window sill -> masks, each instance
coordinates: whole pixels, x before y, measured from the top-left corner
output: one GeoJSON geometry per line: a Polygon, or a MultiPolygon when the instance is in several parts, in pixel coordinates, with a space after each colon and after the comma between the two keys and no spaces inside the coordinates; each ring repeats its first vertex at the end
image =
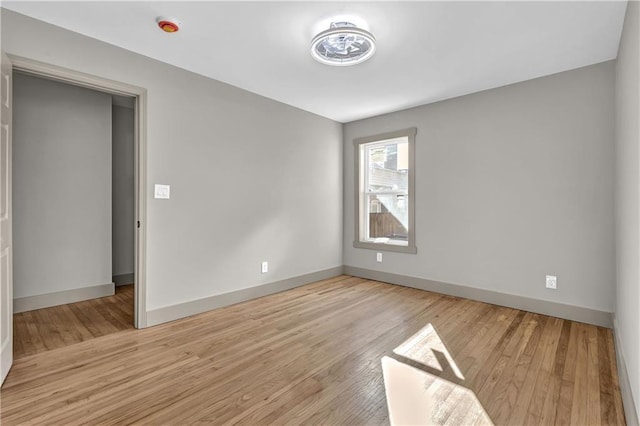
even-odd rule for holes
{"type": "Polygon", "coordinates": [[[354,241],[353,244],[354,248],[371,249],[369,250],[384,251],[395,252],[411,254],[417,254],[417,247],[414,245],[405,246],[383,243],[374,243],[370,242],[354,241]]]}

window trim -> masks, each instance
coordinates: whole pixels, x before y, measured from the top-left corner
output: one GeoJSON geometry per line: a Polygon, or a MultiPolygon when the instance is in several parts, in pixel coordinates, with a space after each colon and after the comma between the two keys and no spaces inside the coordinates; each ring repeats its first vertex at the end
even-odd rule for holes
{"type": "Polygon", "coordinates": [[[417,132],[417,127],[411,127],[406,129],[369,136],[353,139],[354,149],[354,239],[353,244],[354,248],[360,248],[381,251],[387,251],[414,254],[418,253],[415,241],[415,138],[417,132]],[[363,230],[363,224],[361,220],[363,213],[363,197],[361,191],[364,175],[362,168],[363,160],[361,157],[361,145],[391,139],[400,138],[407,137],[408,141],[408,175],[409,223],[408,242],[407,246],[361,241],[361,237],[363,230]]]}

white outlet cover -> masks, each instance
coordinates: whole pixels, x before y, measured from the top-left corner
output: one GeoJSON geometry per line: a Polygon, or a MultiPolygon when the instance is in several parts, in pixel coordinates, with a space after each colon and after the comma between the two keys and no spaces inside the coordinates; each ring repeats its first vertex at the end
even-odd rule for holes
{"type": "Polygon", "coordinates": [[[557,289],[557,277],[555,276],[547,275],[546,278],[546,288],[553,289],[557,289]]]}
{"type": "Polygon", "coordinates": [[[381,263],[383,261],[383,257],[382,253],[378,252],[377,254],[376,252],[376,261],[381,263]]]}
{"type": "Polygon", "coordinates": [[[267,273],[268,271],[268,263],[267,261],[263,261],[261,265],[261,272],[263,273],[267,273]]]}
{"type": "Polygon", "coordinates": [[[170,185],[156,184],[155,183],[154,192],[154,198],[159,199],[169,199],[170,197],[170,185]]]}

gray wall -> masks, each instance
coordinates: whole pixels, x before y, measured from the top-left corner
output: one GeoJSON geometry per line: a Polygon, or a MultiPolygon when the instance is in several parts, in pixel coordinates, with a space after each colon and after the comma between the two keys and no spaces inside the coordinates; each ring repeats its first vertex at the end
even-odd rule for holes
{"type": "Polygon", "coordinates": [[[143,87],[148,90],[148,135],[147,310],[163,307],[342,265],[342,148],[340,124],[251,93],[45,23],[3,9],[2,14],[2,48],[9,53],[143,87]],[[171,184],[171,200],[157,200],[152,198],[153,183],[171,184]],[[270,273],[260,274],[261,260],[269,261],[270,273]]]}
{"type": "Polygon", "coordinates": [[[534,80],[347,124],[344,128],[345,200],[344,265],[416,277],[612,312],[614,303],[613,178],[613,112],[614,62],[607,62],[534,80]],[[416,126],[416,255],[385,252],[383,263],[375,263],[375,251],[353,248],[354,222],[353,139],[416,126]],[[558,291],[545,289],[545,274],[558,275],[558,291]]]}
{"type": "Polygon", "coordinates": [[[112,180],[113,195],[112,200],[113,213],[112,220],[112,262],[112,272],[114,276],[134,273],[134,238],[135,234],[134,183],[134,109],[114,105],[112,109],[112,163],[113,167],[112,180]]]}
{"type": "MultiPolygon", "coordinates": [[[[616,68],[615,112],[616,150],[615,158],[616,168],[615,182],[617,282],[615,308],[618,349],[624,358],[629,375],[629,379],[637,413],[640,413],[640,265],[640,133],[639,129],[640,111],[640,41],[640,3],[631,0],[628,4],[616,68]]],[[[628,412],[627,400],[625,406],[628,412]]]]}
{"type": "Polygon", "coordinates": [[[111,97],[98,92],[20,74],[14,76],[13,113],[14,124],[13,143],[13,188],[14,298],[19,298],[111,283],[111,97]]]}

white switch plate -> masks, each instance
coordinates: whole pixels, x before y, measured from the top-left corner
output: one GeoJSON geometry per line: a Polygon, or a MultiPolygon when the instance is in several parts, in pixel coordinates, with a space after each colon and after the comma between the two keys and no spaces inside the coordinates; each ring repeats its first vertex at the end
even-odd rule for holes
{"type": "Polygon", "coordinates": [[[378,252],[377,254],[376,252],[376,262],[382,263],[383,259],[382,253],[378,252]]]}
{"type": "Polygon", "coordinates": [[[261,265],[261,272],[263,273],[267,273],[268,271],[268,261],[263,261],[261,265]]]}
{"type": "Polygon", "coordinates": [[[557,277],[555,276],[547,275],[546,278],[546,288],[556,290],[557,288],[557,277]]]}
{"type": "Polygon", "coordinates": [[[155,184],[154,193],[154,198],[159,199],[169,199],[170,197],[170,185],[155,184]]]}

